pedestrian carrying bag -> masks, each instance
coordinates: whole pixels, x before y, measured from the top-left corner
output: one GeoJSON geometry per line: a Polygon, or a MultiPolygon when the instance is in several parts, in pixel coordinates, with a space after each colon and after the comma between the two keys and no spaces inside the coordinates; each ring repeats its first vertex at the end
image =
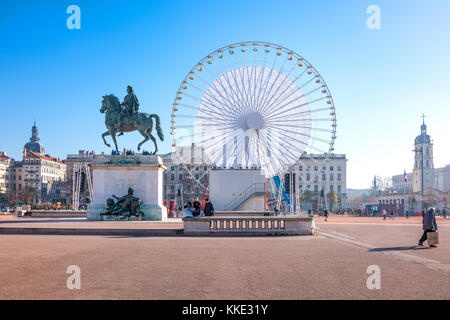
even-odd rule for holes
{"type": "Polygon", "coordinates": [[[427,236],[428,245],[435,245],[439,244],[438,233],[439,232],[429,232],[428,231],[427,236]]]}

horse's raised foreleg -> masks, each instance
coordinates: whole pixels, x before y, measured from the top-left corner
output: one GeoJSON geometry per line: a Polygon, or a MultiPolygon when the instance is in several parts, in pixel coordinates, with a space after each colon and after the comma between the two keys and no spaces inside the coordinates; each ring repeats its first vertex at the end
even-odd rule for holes
{"type": "Polygon", "coordinates": [[[139,130],[140,133],[145,139],[138,144],[137,150],[140,151],[140,149],[141,145],[148,141],[150,138],[149,136],[145,130],[139,130]]]}
{"type": "Polygon", "coordinates": [[[110,131],[106,131],[106,132],[102,134],[102,138],[104,142],[105,145],[109,147],[111,147],[110,144],[109,145],[105,139],[105,136],[110,135],[111,135],[110,131]]]}

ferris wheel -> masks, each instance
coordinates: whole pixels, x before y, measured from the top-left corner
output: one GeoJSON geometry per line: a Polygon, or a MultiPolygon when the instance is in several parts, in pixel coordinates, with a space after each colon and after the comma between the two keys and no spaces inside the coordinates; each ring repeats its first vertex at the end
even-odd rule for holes
{"type": "MultiPolygon", "coordinates": [[[[173,105],[171,124],[172,146],[184,165],[187,161],[179,153],[180,148],[195,145],[202,150],[202,157],[208,165],[228,169],[261,169],[267,178],[280,175],[288,168],[299,161],[300,156],[305,153],[318,153],[326,155],[332,152],[336,134],[336,116],[332,97],[326,83],[316,69],[304,58],[291,50],[275,44],[264,42],[251,41],[228,45],[211,53],[199,61],[184,78],[177,92],[173,105]]],[[[190,164],[185,166],[191,177],[202,187],[207,188],[204,182],[192,174],[193,168],[190,164]]]]}

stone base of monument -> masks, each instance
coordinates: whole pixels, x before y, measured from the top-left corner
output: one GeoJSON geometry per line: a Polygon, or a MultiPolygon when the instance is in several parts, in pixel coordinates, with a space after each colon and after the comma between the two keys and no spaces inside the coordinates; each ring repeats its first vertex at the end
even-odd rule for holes
{"type": "Polygon", "coordinates": [[[153,155],[96,155],[93,160],[89,165],[92,170],[93,184],[93,197],[92,202],[88,207],[86,215],[88,220],[95,221],[110,221],[114,220],[121,221],[134,219],[122,219],[118,216],[112,216],[102,215],[107,209],[106,201],[114,195],[120,197],[127,194],[130,187],[134,190],[134,196],[138,198],[142,201],[141,209],[144,214],[144,220],[163,221],[167,220],[167,209],[163,205],[163,172],[165,168],[160,157],[153,155]]]}
{"type": "MultiPolygon", "coordinates": [[[[93,221],[122,221],[126,220],[127,221],[136,220],[135,216],[128,219],[121,219],[120,216],[110,215],[101,215],[104,211],[105,213],[106,205],[89,205],[86,216],[88,220],[93,221]]],[[[142,220],[149,221],[167,221],[167,209],[163,206],[161,207],[157,205],[142,205],[141,208],[144,214],[144,219],[142,220]]]]}

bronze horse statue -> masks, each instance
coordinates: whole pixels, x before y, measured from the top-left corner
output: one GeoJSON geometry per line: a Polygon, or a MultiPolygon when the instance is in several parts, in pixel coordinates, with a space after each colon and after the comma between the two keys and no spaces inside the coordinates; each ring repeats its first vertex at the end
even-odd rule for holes
{"type": "Polygon", "coordinates": [[[153,118],[155,119],[156,123],[155,127],[159,138],[162,142],[165,139],[160,125],[160,117],[156,114],[150,114],[139,112],[136,115],[134,119],[128,119],[128,121],[122,123],[121,127],[118,129],[118,123],[119,117],[121,117],[123,113],[123,109],[118,98],[112,94],[103,96],[102,105],[100,112],[105,114],[105,125],[108,130],[102,136],[104,142],[108,147],[112,147],[105,141],[105,136],[110,135],[115,145],[115,149],[119,154],[116,138],[116,134],[119,132],[131,132],[137,130],[145,139],[138,144],[137,149],[139,152],[141,145],[151,139],[155,146],[155,151],[151,154],[156,154],[158,150],[156,139],[151,133],[153,126],[153,118]]]}

